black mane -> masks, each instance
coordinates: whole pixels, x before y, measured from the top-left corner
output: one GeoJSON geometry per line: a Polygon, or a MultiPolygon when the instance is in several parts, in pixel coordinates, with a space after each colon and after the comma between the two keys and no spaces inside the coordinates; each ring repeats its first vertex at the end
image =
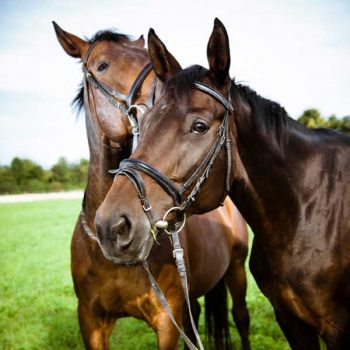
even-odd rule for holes
{"type": "Polygon", "coordinates": [[[84,105],[84,86],[82,82],[79,87],[77,95],[74,98],[71,103],[73,110],[74,111],[78,114],[80,113],[84,105]]]}
{"type": "Polygon", "coordinates": [[[243,99],[251,108],[253,116],[252,120],[257,131],[265,133],[268,136],[275,136],[274,138],[279,145],[286,140],[292,121],[285,109],[278,103],[260,96],[248,86],[236,84],[233,79],[232,83],[231,94],[233,101],[238,101],[239,98],[243,99]]]}
{"type": "MultiPolygon", "coordinates": [[[[129,40],[132,38],[131,37],[125,34],[120,33],[114,30],[101,30],[94,34],[92,38],[88,39],[89,38],[84,38],[89,42],[87,43],[93,44],[99,41],[108,41],[119,42],[122,40],[129,40]]],[[[74,98],[71,104],[73,108],[73,110],[77,112],[78,115],[82,109],[84,105],[84,87],[82,83],[81,83],[79,87],[77,95],[74,98]]]]}

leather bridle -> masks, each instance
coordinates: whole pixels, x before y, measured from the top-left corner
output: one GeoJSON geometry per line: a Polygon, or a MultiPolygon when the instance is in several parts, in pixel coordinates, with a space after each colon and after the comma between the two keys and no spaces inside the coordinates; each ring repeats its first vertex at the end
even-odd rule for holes
{"type": "MultiPolygon", "coordinates": [[[[123,112],[128,118],[132,128],[133,140],[133,149],[136,148],[139,134],[139,126],[136,114],[137,110],[145,111],[138,105],[135,102],[136,96],[141,86],[153,68],[150,62],[145,65],[138,75],[131,87],[128,94],[126,95],[115,89],[114,89],[97,79],[87,66],[87,62],[93,50],[99,42],[97,42],[91,45],[85,55],[82,61],[82,68],[86,81],[92,86],[100,91],[112,105],[123,112]]],[[[153,87],[148,98],[148,105],[151,106],[154,104],[155,94],[157,80],[154,78],[153,87]]]]}
{"type": "MultiPolygon", "coordinates": [[[[234,109],[229,99],[226,99],[221,93],[202,82],[195,81],[193,87],[209,95],[218,101],[225,107],[226,111],[218,132],[217,137],[213,145],[198,167],[191,176],[187,179],[183,185],[179,188],[167,177],[151,165],[139,159],[126,159],[121,162],[119,169],[109,171],[116,176],[121,175],[126,176],[133,184],[137,192],[143,208],[151,224],[151,233],[155,238],[158,228],[165,229],[168,227],[166,219],[170,211],[176,211],[181,215],[184,222],[185,215],[189,207],[195,200],[203,185],[206,180],[221,149],[225,144],[227,161],[226,186],[225,197],[230,189],[231,183],[230,177],[231,169],[231,150],[228,119],[229,115],[233,113],[234,109]],[[152,213],[152,208],[148,199],[144,182],[139,172],[146,174],[158,183],[162,188],[173,200],[174,207],[168,210],[163,219],[156,221],[152,213]],[[182,200],[183,194],[192,186],[193,186],[191,191],[187,197],[182,200]]],[[[177,220],[181,216],[177,215],[177,220]]]]}

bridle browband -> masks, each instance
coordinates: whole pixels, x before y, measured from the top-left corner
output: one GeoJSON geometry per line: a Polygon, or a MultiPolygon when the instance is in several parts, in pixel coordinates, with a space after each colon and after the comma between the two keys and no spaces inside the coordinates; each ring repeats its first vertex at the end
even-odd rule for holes
{"type": "MultiPolygon", "coordinates": [[[[136,147],[139,130],[138,122],[134,111],[138,109],[144,112],[141,107],[135,104],[136,95],[144,81],[152,70],[152,65],[150,62],[145,65],[138,75],[131,87],[128,94],[126,95],[115,89],[114,89],[97,79],[87,66],[87,62],[90,55],[93,50],[100,41],[97,41],[89,47],[89,48],[83,59],[82,68],[84,75],[88,83],[100,91],[112,105],[123,112],[128,118],[132,128],[133,138],[133,149],[136,147]]],[[[153,83],[153,88],[148,100],[150,105],[154,104],[156,85],[156,78],[153,83]]]]}
{"type": "MultiPolygon", "coordinates": [[[[226,188],[225,197],[230,189],[231,183],[230,177],[231,169],[231,149],[229,131],[228,116],[233,113],[234,109],[229,99],[227,99],[219,92],[202,82],[197,81],[193,83],[193,87],[211,96],[223,105],[226,110],[223,120],[220,126],[216,140],[211,148],[198,167],[179,189],[172,181],[158,170],[149,164],[139,159],[126,159],[121,162],[119,169],[109,171],[116,176],[121,175],[127,176],[133,184],[137,192],[143,208],[151,224],[151,231],[154,236],[158,228],[165,228],[157,225],[159,221],[156,222],[153,216],[143,180],[139,172],[146,174],[158,183],[162,188],[173,200],[176,210],[184,214],[195,200],[203,185],[206,180],[221,149],[225,144],[227,159],[226,188]],[[191,191],[186,198],[182,200],[184,193],[189,190],[191,186],[193,186],[191,191]]],[[[164,226],[165,216],[162,221],[164,226]]]]}

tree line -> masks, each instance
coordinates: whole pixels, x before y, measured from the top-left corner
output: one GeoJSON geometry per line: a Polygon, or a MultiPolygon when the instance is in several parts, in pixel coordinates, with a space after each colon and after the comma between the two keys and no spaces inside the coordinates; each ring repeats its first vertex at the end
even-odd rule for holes
{"type": "MultiPolygon", "coordinates": [[[[22,159],[15,157],[9,166],[0,166],[0,194],[12,193],[58,191],[76,189],[81,189],[85,188],[86,184],[88,169],[88,160],[82,159],[77,163],[70,163],[63,157],[48,170],[43,169],[42,167],[31,160],[27,159],[22,159]]],[[[298,118],[299,122],[311,128],[325,127],[335,129],[350,135],[350,116],[346,116],[342,118],[337,118],[334,114],[327,118],[323,117],[317,109],[309,109],[304,111],[302,115],[298,118]]]]}
{"type": "Polygon", "coordinates": [[[59,159],[57,163],[47,170],[43,168],[32,160],[15,157],[9,166],[0,166],[0,194],[10,194],[32,192],[44,192],[59,191],[85,188],[86,184],[88,169],[88,160],[82,159],[76,163],[70,163],[63,157],[59,159]]]}
{"type": "Polygon", "coordinates": [[[334,114],[327,118],[323,117],[317,109],[306,109],[303,113],[298,119],[299,122],[310,128],[317,128],[322,127],[334,129],[350,135],[350,116],[346,116],[342,118],[337,118],[334,114]]]}

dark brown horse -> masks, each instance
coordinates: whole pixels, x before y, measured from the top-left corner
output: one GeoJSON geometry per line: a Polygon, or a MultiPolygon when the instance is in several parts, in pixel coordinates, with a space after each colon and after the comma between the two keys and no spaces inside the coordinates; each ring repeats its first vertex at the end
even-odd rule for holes
{"type": "MultiPolygon", "coordinates": [[[[140,143],[128,162],[121,164],[122,168],[138,172],[142,176],[154,216],[160,219],[176,200],[176,194],[182,194],[179,205],[190,213],[203,213],[217,207],[226,189],[255,233],[250,263],[251,270],[261,290],[269,299],[274,308],[277,321],[293,349],[320,349],[319,336],[325,341],[328,349],[350,349],[350,138],[340,133],[324,129],[309,130],[289,117],[280,105],[261,97],[249,88],[235,83],[229,78],[230,57],[228,35],[220,21],[216,20],[207,50],[209,70],[195,65],[183,70],[151,29],[149,36],[149,53],[155,72],[166,84],[153,109],[142,120],[140,143]],[[167,191],[158,184],[162,182],[168,183],[167,191]],[[195,201],[187,201],[190,192],[195,201]],[[197,168],[202,171],[192,176],[197,168]],[[184,186],[191,179],[189,188],[184,186]]],[[[117,176],[96,218],[96,224],[105,236],[110,234],[110,225],[123,215],[128,222],[129,234],[135,236],[135,242],[143,240],[149,233],[150,226],[138,204],[139,200],[133,193],[133,184],[123,176],[117,176]]],[[[125,259],[134,254],[135,261],[140,257],[141,248],[131,243],[124,255],[125,259]]]]}
{"type": "MultiPolygon", "coordinates": [[[[80,328],[86,348],[91,349],[108,349],[110,336],[116,320],[121,317],[132,316],[146,321],[157,334],[158,345],[159,349],[173,349],[177,346],[179,335],[152,290],[146,274],[141,266],[119,266],[106,259],[96,241],[90,238],[87,233],[92,233],[96,210],[102,202],[112,184],[113,179],[108,173],[109,169],[118,167],[120,161],[128,156],[131,151],[132,132],[128,118],[124,112],[130,107],[126,101],[114,96],[110,104],[107,95],[97,88],[98,82],[114,95],[118,91],[126,95],[141,71],[149,62],[148,54],[142,36],[139,40],[131,41],[127,36],[108,31],[97,33],[92,40],[86,41],[61,29],[58,25],[54,23],[57,38],[68,55],[82,60],[85,74],[84,85],[76,100],[77,104],[84,105],[90,153],[89,175],[84,202],[84,212],[78,219],[73,235],[71,248],[72,272],[76,294],[78,298],[78,312],[80,328]]],[[[207,322],[213,326],[216,348],[228,346],[225,296],[226,290],[222,280],[226,282],[234,302],[232,313],[242,338],[243,349],[249,349],[248,331],[249,325],[249,317],[245,302],[246,288],[246,278],[244,264],[247,254],[247,233],[245,223],[237,210],[230,201],[226,201],[224,207],[202,217],[192,217],[186,226],[182,239],[188,264],[190,296],[197,320],[199,316],[199,305],[196,299],[206,293],[207,322]]],[[[160,245],[155,245],[151,252],[148,260],[152,272],[167,298],[177,322],[183,326],[191,336],[188,315],[183,309],[184,299],[181,284],[172,255],[171,246],[166,236],[158,238],[160,245]]],[[[155,73],[148,69],[131,103],[146,107],[150,107],[150,96],[155,85],[155,73]]]]}

